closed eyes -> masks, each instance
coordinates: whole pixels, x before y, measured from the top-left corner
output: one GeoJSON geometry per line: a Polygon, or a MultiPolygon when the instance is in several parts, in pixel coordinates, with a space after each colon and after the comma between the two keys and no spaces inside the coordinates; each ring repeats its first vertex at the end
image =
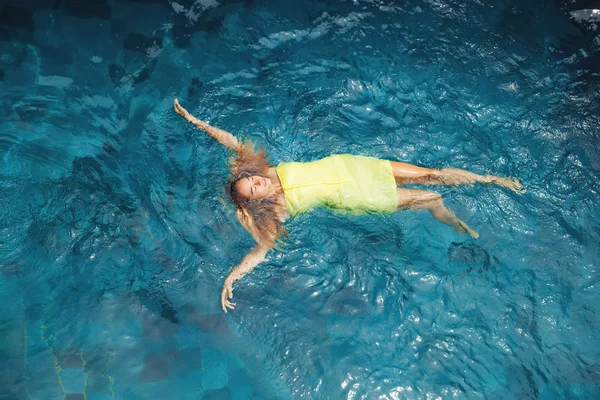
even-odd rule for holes
{"type": "MultiPolygon", "coordinates": [[[[254,194],[255,193],[255,189],[254,186],[252,186],[251,187],[251,194],[254,194]]],[[[246,178],[249,180],[251,184],[252,185],[252,181],[251,181],[250,177],[246,178]]]]}

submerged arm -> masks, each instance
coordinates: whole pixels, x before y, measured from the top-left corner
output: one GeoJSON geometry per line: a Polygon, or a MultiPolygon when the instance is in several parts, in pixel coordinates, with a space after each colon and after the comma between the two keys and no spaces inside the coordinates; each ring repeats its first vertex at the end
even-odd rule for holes
{"type": "Polygon", "coordinates": [[[257,244],[251,252],[244,257],[239,265],[234,267],[227,278],[225,280],[221,295],[221,304],[223,311],[227,312],[227,308],[234,309],[236,304],[229,301],[233,296],[232,291],[232,284],[253,270],[260,262],[264,261],[266,255],[270,248],[270,247],[259,244],[257,244]]]}
{"type": "Polygon", "coordinates": [[[234,135],[226,131],[213,127],[191,115],[187,110],[180,105],[177,99],[174,99],[174,105],[175,111],[189,122],[195,125],[200,129],[205,131],[210,136],[229,149],[236,152],[240,147],[240,143],[234,135]]]}

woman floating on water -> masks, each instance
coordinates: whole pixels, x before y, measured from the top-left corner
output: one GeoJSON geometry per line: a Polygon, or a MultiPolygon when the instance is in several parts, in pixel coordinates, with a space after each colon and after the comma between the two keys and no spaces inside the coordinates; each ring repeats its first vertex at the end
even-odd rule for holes
{"type": "Polygon", "coordinates": [[[440,194],[430,191],[400,188],[396,186],[405,184],[446,185],[473,184],[477,182],[499,185],[519,193],[525,192],[518,180],[488,175],[482,176],[464,170],[449,168],[439,170],[420,167],[405,163],[345,154],[329,156],[320,160],[306,163],[292,162],[281,163],[276,167],[267,162],[264,148],[256,153],[251,142],[242,143],[230,133],[211,126],[193,116],[175,100],[174,106],[177,113],[235,153],[230,164],[229,196],[236,207],[238,220],[251,234],[257,243],[253,250],[245,256],[239,265],[234,267],[224,282],[221,295],[221,305],[224,312],[235,307],[232,301],[232,284],[248,273],[264,260],[267,253],[286,232],[283,224],[286,218],[321,206],[353,213],[389,213],[399,210],[428,210],[434,218],[459,232],[477,238],[478,234],[446,208],[440,194]]]}

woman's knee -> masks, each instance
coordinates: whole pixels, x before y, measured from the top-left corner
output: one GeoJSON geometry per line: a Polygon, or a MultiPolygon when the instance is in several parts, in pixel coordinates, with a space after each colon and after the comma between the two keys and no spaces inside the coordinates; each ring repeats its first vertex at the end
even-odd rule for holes
{"type": "Polygon", "coordinates": [[[428,192],[427,196],[424,196],[424,201],[433,202],[443,202],[442,196],[438,193],[434,192],[428,192]]]}
{"type": "Polygon", "coordinates": [[[396,184],[400,185],[413,184],[418,184],[427,186],[430,185],[436,185],[440,183],[440,177],[439,170],[432,170],[430,173],[424,174],[420,176],[410,177],[401,177],[395,176],[396,184]]]}
{"type": "Polygon", "coordinates": [[[413,179],[428,176],[434,174],[436,170],[431,168],[421,167],[410,164],[399,162],[391,162],[393,173],[396,178],[407,179],[413,179]]]}
{"type": "Polygon", "coordinates": [[[407,190],[399,189],[398,194],[398,208],[404,208],[408,207],[414,209],[429,209],[436,206],[438,204],[443,205],[442,197],[439,193],[419,190],[407,190]]]}

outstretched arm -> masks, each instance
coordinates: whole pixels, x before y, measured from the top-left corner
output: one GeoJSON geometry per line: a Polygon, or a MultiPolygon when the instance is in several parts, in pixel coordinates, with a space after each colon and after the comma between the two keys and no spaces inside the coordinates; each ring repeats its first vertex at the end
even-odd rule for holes
{"type": "Polygon", "coordinates": [[[257,244],[251,252],[245,256],[239,265],[234,267],[224,282],[221,295],[221,305],[224,312],[227,312],[227,308],[234,309],[236,304],[229,301],[233,296],[232,291],[232,284],[253,270],[258,264],[264,260],[267,253],[270,249],[270,247],[259,244],[257,244]]]}
{"type": "Polygon", "coordinates": [[[176,98],[174,101],[174,107],[175,111],[189,122],[195,125],[202,130],[204,130],[210,136],[229,149],[236,152],[240,147],[240,143],[234,135],[226,131],[213,127],[191,115],[187,110],[180,105],[176,98]]]}

